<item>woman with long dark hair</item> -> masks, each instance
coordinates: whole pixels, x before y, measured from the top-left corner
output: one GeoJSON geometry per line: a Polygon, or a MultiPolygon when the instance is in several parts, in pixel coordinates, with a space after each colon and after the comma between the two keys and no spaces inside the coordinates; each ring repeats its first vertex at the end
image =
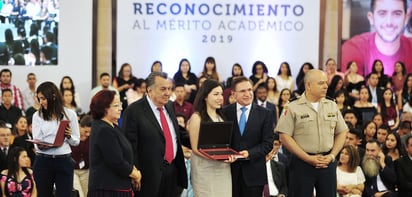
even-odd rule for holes
{"type": "MultiPolygon", "coordinates": [[[[70,89],[72,93],[75,104],[76,102],[76,107],[81,106],[79,93],[77,92],[76,92],[73,80],[72,79],[70,76],[63,76],[60,83],[60,92],[62,96],[65,89],[70,89]]],[[[79,110],[81,111],[80,107],[79,110]]]]}
{"type": "Polygon", "coordinates": [[[256,61],[253,65],[252,70],[252,74],[249,78],[253,83],[253,90],[255,91],[259,85],[260,85],[266,82],[268,77],[268,69],[265,63],[261,61],[256,61]]]}
{"type": "Polygon", "coordinates": [[[10,150],[9,154],[8,169],[1,172],[1,188],[3,196],[10,197],[16,197],[20,196],[25,197],[37,197],[37,191],[35,182],[33,176],[33,172],[30,168],[30,159],[27,154],[26,150],[20,147],[15,147],[10,150]]]}
{"type": "Polygon", "coordinates": [[[295,89],[295,84],[291,72],[292,74],[291,68],[288,62],[282,62],[279,68],[279,70],[276,77],[275,78],[277,83],[277,87],[279,91],[286,88],[290,89],[292,91],[296,90],[295,89]]]}
{"type": "Polygon", "coordinates": [[[127,108],[128,105],[127,100],[126,92],[127,92],[129,88],[133,88],[134,84],[136,83],[137,79],[134,75],[133,77],[132,69],[131,65],[128,63],[123,63],[118,73],[118,76],[113,79],[113,87],[117,89],[120,95],[120,101],[122,102],[122,106],[123,110],[127,108]]]}
{"type": "Polygon", "coordinates": [[[391,88],[386,88],[383,92],[383,102],[379,104],[378,105],[378,113],[381,113],[383,118],[383,123],[388,126],[389,126],[391,130],[395,130],[398,127],[400,119],[399,116],[399,111],[397,106],[394,101],[394,94],[391,88]]]}
{"type": "Polygon", "coordinates": [[[404,150],[404,147],[402,147],[401,138],[398,133],[394,132],[391,133],[390,133],[386,136],[386,140],[383,146],[382,150],[384,154],[390,156],[393,162],[404,156],[408,156],[407,155],[404,150]]]}
{"type": "Polygon", "coordinates": [[[336,92],[341,90],[345,90],[344,87],[343,82],[343,78],[339,75],[335,75],[332,79],[329,86],[328,87],[326,95],[331,98],[333,98],[336,92]]]}
{"type": "Polygon", "coordinates": [[[365,177],[361,168],[359,165],[361,160],[358,151],[354,146],[350,145],[345,145],[342,150],[340,154],[339,161],[337,169],[337,190],[341,197],[361,197],[363,192],[364,188],[365,177]]]}
{"type": "Polygon", "coordinates": [[[183,84],[185,88],[186,94],[188,96],[187,100],[192,104],[196,95],[197,85],[197,76],[193,73],[191,71],[191,65],[189,61],[190,60],[183,58],[179,63],[179,68],[177,72],[175,74],[173,78],[175,84],[183,84]]]}
{"type": "Polygon", "coordinates": [[[383,88],[389,88],[387,86],[389,82],[389,78],[384,72],[384,66],[381,60],[377,59],[373,62],[372,69],[371,73],[377,73],[379,79],[378,83],[378,87],[383,88]]]}
{"type": "Polygon", "coordinates": [[[209,196],[232,196],[232,183],[230,167],[230,162],[234,162],[235,160],[233,156],[229,157],[225,162],[212,160],[201,154],[197,149],[200,126],[201,122],[221,122],[225,120],[225,117],[222,112],[221,109],[223,102],[223,88],[221,84],[214,80],[206,80],[198,92],[194,104],[195,113],[191,117],[188,123],[188,129],[193,153],[191,157],[191,174],[193,189],[196,197],[209,196]]]}
{"type": "Polygon", "coordinates": [[[203,71],[199,74],[199,78],[201,78],[203,76],[207,77],[207,79],[213,79],[219,82],[221,82],[221,77],[218,73],[217,70],[216,66],[217,68],[216,62],[214,57],[207,57],[204,63],[203,71]]]}
{"type": "Polygon", "coordinates": [[[38,86],[36,93],[41,107],[38,111],[33,114],[32,131],[34,140],[44,141],[50,143],[54,143],[59,125],[62,120],[69,120],[70,122],[65,131],[65,139],[63,145],[58,147],[50,147],[38,144],[36,147],[36,158],[33,166],[34,176],[37,186],[39,196],[53,196],[53,186],[56,185],[56,196],[63,197],[71,197],[73,186],[73,180],[74,164],[71,157],[71,150],[70,145],[75,146],[79,145],[80,137],[77,116],[75,112],[64,107],[62,97],[56,85],[51,82],[44,82],[38,86]]]}
{"type": "Polygon", "coordinates": [[[297,88],[296,92],[299,96],[300,95],[305,91],[304,83],[304,79],[305,75],[309,70],[314,69],[313,65],[309,62],[305,62],[301,67],[296,78],[296,82],[297,88]]]}

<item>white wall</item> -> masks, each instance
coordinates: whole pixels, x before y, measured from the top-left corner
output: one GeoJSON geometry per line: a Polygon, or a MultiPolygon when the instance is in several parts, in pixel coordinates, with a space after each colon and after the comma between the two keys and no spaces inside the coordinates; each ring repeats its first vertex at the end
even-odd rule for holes
{"type": "Polygon", "coordinates": [[[205,58],[212,55],[216,60],[217,70],[225,80],[231,73],[231,66],[237,62],[241,64],[246,76],[250,76],[253,64],[257,59],[265,62],[269,70],[269,76],[276,76],[282,61],[288,61],[291,66],[292,75],[296,76],[302,64],[307,61],[318,67],[320,7],[320,0],[274,0],[270,1],[264,0],[217,0],[201,1],[175,0],[171,1],[157,0],[140,1],[130,0],[118,0],[117,35],[117,71],[124,62],[130,63],[133,68],[133,74],[139,77],[146,77],[154,60],[160,60],[163,64],[163,70],[172,76],[178,69],[179,59],[186,58],[191,62],[192,70],[196,75],[202,71],[205,58]],[[246,14],[233,14],[234,6],[246,6],[246,14]],[[186,5],[195,5],[195,13],[186,14],[185,9],[186,5]],[[276,15],[267,11],[269,6],[278,6],[276,15]],[[269,25],[276,23],[275,29],[269,25]]]}
{"type": "Polygon", "coordinates": [[[24,66],[0,66],[0,69],[9,68],[12,72],[12,83],[16,85],[22,90],[27,87],[26,78],[27,73],[32,72],[36,74],[38,81],[37,85],[45,81],[52,81],[58,86],[59,86],[61,78],[66,75],[70,76],[74,82],[76,90],[79,94],[83,111],[89,111],[88,108],[89,97],[92,81],[92,0],[61,0],[60,3],[59,43],[59,66],[38,66],[34,67],[24,66]]]}

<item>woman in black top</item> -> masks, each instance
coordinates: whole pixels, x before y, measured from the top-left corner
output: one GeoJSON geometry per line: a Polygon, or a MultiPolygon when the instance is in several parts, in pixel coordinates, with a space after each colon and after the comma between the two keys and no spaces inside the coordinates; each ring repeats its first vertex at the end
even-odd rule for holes
{"type": "Polygon", "coordinates": [[[183,84],[185,88],[187,95],[189,96],[188,101],[192,104],[196,95],[197,85],[197,76],[193,73],[191,71],[191,66],[189,60],[185,59],[182,59],[179,64],[179,69],[175,74],[173,78],[176,85],[177,84],[183,84]]]}
{"type": "Polygon", "coordinates": [[[120,100],[122,103],[122,108],[125,109],[128,105],[127,100],[126,93],[129,88],[133,88],[134,85],[137,79],[134,75],[133,77],[132,69],[131,65],[128,63],[124,63],[121,67],[118,73],[118,75],[113,81],[113,87],[117,89],[120,95],[120,100]]]}
{"type": "Polygon", "coordinates": [[[116,125],[121,113],[122,107],[119,96],[113,91],[107,90],[102,90],[93,97],[90,105],[91,113],[93,117],[94,121],[91,128],[90,143],[90,150],[89,187],[88,196],[91,197],[95,196],[132,197],[132,185],[136,189],[140,189],[140,181],[142,176],[140,172],[133,164],[133,153],[131,145],[118,126],[116,125]]]}

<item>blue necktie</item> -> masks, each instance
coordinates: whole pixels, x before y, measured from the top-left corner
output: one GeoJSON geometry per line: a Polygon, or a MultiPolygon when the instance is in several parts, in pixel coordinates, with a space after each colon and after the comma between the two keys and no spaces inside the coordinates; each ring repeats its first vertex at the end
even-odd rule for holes
{"type": "Polygon", "coordinates": [[[240,134],[243,135],[244,129],[245,129],[246,121],[246,117],[245,113],[247,109],[246,107],[241,107],[241,110],[242,112],[240,116],[239,125],[240,134]]]}

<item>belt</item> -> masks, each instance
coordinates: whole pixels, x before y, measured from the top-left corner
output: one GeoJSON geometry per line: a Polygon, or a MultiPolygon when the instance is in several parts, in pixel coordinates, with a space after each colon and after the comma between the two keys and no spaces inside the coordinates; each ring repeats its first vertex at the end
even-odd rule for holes
{"type": "Polygon", "coordinates": [[[329,155],[331,152],[331,150],[330,150],[326,152],[314,153],[308,153],[306,154],[313,155],[329,155]]]}
{"type": "Polygon", "coordinates": [[[71,157],[71,154],[70,153],[66,154],[58,155],[50,155],[41,153],[37,153],[37,156],[48,158],[54,158],[52,159],[57,158],[66,158],[71,157]]]}

